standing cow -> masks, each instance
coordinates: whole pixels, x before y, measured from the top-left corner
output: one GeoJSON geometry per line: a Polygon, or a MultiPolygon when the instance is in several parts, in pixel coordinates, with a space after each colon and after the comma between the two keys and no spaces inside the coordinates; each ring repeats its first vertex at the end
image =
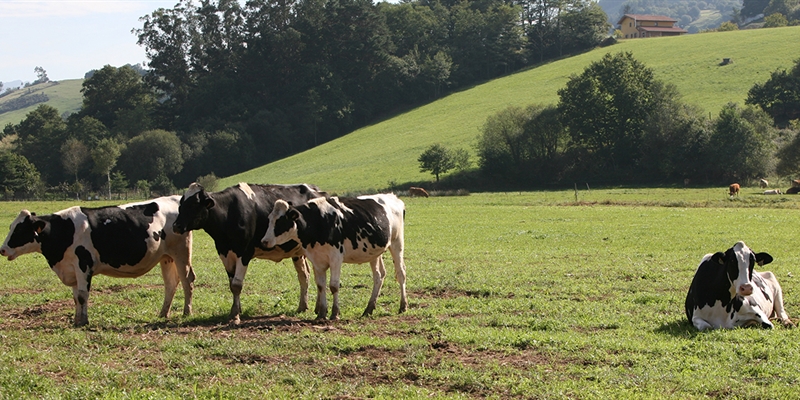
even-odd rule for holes
{"type": "Polygon", "coordinates": [[[43,254],[51,268],[65,285],[72,287],[76,310],[74,320],[76,327],[88,324],[88,301],[92,277],[99,274],[114,277],[138,277],[146,273],[159,263],[165,284],[165,296],[160,316],[167,318],[179,280],[183,286],[185,298],[184,315],[191,315],[194,274],[191,264],[192,233],[174,234],[170,228],[178,214],[179,196],[157,198],[147,202],[98,208],[73,207],[48,215],[39,216],[26,210],[21,211],[11,225],[9,233],[0,249],[0,254],[12,261],[21,255],[36,252],[43,254]]]}
{"type": "Polygon", "coordinates": [[[738,196],[740,191],[740,186],[738,183],[734,183],[729,186],[729,196],[733,197],[734,196],[738,196]]]}
{"type": "Polygon", "coordinates": [[[752,326],[772,328],[771,317],[778,317],[784,325],[793,325],[784,309],[782,290],[775,276],[770,272],[754,272],[754,265],[762,266],[772,262],[773,258],[767,253],[755,253],[743,242],[738,242],[724,253],[720,252],[704,256],[696,272],[686,297],[685,310],[687,318],[698,330],[752,326]]]}
{"type": "Polygon", "coordinates": [[[281,199],[297,204],[302,204],[310,199],[325,195],[316,187],[304,184],[292,185],[252,185],[241,183],[218,192],[206,192],[202,186],[193,182],[180,200],[180,212],[173,225],[174,232],[181,233],[197,229],[204,229],[214,240],[216,249],[228,275],[233,302],[228,320],[234,324],[239,324],[241,309],[240,296],[248,265],[253,258],[267,259],[276,262],[292,257],[300,285],[300,298],[297,312],[304,312],[308,307],[308,280],[310,272],[297,242],[285,243],[279,246],[261,246],[261,239],[267,230],[270,213],[276,200],[281,199]]]}
{"type": "Polygon", "coordinates": [[[406,284],[406,272],[403,258],[404,250],[404,203],[393,194],[374,195],[340,199],[336,197],[314,199],[303,205],[292,206],[284,201],[277,201],[271,214],[269,227],[263,238],[264,245],[270,247],[289,242],[299,242],[306,257],[312,262],[318,291],[316,311],[318,319],[325,319],[327,312],[326,292],[327,269],[331,271],[330,287],[333,297],[333,304],[330,319],[339,319],[338,294],[342,263],[358,264],[370,262],[373,278],[373,288],[371,296],[363,315],[370,315],[375,307],[386,273],[382,255],[388,248],[391,252],[395,269],[395,276],[400,286],[401,296],[400,312],[407,310],[406,284]]]}

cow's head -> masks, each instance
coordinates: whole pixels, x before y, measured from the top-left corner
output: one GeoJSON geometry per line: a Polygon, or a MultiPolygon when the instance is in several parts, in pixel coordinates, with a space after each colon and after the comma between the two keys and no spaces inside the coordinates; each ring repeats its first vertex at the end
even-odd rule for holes
{"type": "Polygon", "coordinates": [[[271,248],[287,242],[291,240],[298,240],[298,224],[303,225],[302,217],[297,209],[293,207],[284,200],[277,200],[274,205],[272,211],[269,216],[269,226],[262,240],[262,245],[271,248]]]}
{"type": "Polygon", "coordinates": [[[774,326],[768,316],[752,296],[742,297],[738,295],[734,302],[734,308],[738,307],[735,313],[731,313],[731,318],[734,319],[733,324],[734,326],[743,327],[758,327],[766,329],[772,329],[774,326]]]}
{"type": "Polygon", "coordinates": [[[753,293],[752,275],[755,265],[763,266],[772,262],[773,258],[767,253],[754,253],[745,243],[740,241],[724,253],[718,252],[712,256],[712,260],[724,265],[727,276],[731,284],[730,289],[731,296],[749,296],[753,293]]]}
{"type": "Polygon", "coordinates": [[[179,209],[179,213],[173,225],[173,230],[175,233],[182,234],[189,231],[201,228],[208,215],[209,210],[215,206],[215,202],[209,193],[206,192],[202,186],[197,183],[192,183],[180,201],[179,209]]]}
{"type": "Polygon", "coordinates": [[[21,255],[41,251],[41,245],[39,237],[40,233],[47,228],[47,222],[36,217],[35,213],[32,213],[27,210],[22,210],[13,222],[11,223],[9,232],[0,250],[0,255],[7,257],[9,261],[12,261],[21,255]]]}

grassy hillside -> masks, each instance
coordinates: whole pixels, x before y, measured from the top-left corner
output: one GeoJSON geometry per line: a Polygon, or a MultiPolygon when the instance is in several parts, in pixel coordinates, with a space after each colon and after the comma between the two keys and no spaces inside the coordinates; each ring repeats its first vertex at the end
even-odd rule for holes
{"type": "Polygon", "coordinates": [[[0,104],[20,96],[27,93],[29,89],[35,92],[43,92],[49,97],[49,101],[31,106],[22,109],[0,114],[0,129],[10,123],[16,124],[23,120],[28,113],[32,111],[41,104],[47,104],[59,110],[60,113],[70,112],[70,113],[78,111],[82,104],[82,95],[80,91],[82,87],[83,79],[61,80],[58,84],[48,83],[40,84],[25,88],[7,96],[0,98],[0,104]]]}
{"type": "Polygon", "coordinates": [[[510,105],[524,106],[533,103],[554,104],[558,101],[557,90],[563,87],[571,74],[579,74],[592,62],[598,60],[605,54],[626,51],[632,52],[635,58],[654,70],[657,78],[677,85],[686,102],[698,105],[714,115],[728,102],[743,103],[753,83],[765,81],[776,68],[790,68],[797,56],[796,43],[800,43],[800,27],[782,28],[686,35],[681,37],[623,41],[616,45],[537,67],[465,90],[359,130],[339,139],[291,157],[222,180],[221,188],[241,181],[260,183],[312,182],[327,190],[343,192],[388,187],[390,182],[402,183],[432,180],[429,174],[419,172],[416,159],[425,148],[436,142],[453,147],[463,147],[473,153],[475,140],[487,116],[510,105]],[[735,63],[725,66],[719,65],[723,58],[732,58],[735,63]]]}

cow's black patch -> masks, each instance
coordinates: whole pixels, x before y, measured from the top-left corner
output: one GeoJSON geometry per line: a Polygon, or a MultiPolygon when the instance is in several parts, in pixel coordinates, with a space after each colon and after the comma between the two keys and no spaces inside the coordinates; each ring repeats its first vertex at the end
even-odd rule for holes
{"type": "Polygon", "coordinates": [[[79,246],[75,248],[75,253],[78,259],[78,264],[82,272],[86,273],[86,272],[92,268],[94,264],[91,253],[83,246],[79,246]]]}
{"type": "Polygon", "coordinates": [[[123,209],[119,207],[87,208],[80,208],[87,217],[91,231],[91,240],[98,253],[101,262],[109,265],[115,268],[119,268],[124,265],[136,265],[143,259],[147,252],[147,241],[154,239],[148,234],[148,229],[153,220],[154,212],[158,212],[158,206],[155,202],[142,205],[138,205],[123,209]]]}

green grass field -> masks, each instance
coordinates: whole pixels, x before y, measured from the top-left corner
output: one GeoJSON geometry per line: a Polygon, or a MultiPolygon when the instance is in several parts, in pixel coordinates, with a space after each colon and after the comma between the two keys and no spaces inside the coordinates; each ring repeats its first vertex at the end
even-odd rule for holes
{"type": "Polygon", "coordinates": [[[10,100],[28,92],[29,89],[35,92],[42,92],[48,95],[49,101],[13,111],[0,114],[0,128],[5,126],[10,123],[17,124],[25,119],[26,115],[42,104],[46,104],[58,109],[61,114],[66,113],[73,113],[79,111],[82,105],[82,96],[81,92],[83,79],[62,80],[55,85],[50,83],[35,85],[29,88],[25,88],[7,96],[0,98],[0,103],[10,100]]]}
{"type": "Polygon", "coordinates": [[[766,81],[777,68],[790,68],[797,57],[796,43],[800,43],[800,27],[783,28],[686,35],[681,37],[623,41],[616,45],[546,64],[449,95],[439,100],[358,130],[341,138],[296,155],[222,180],[220,187],[227,187],[242,181],[257,183],[310,182],[330,191],[341,192],[386,188],[393,183],[405,186],[411,183],[432,181],[432,175],[419,171],[417,157],[430,145],[438,142],[450,147],[461,147],[475,154],[474,145],[481,128],[488,116],[510,105],[524,106],[532,103],[554,104],[558,101],[557,90],[564,87],[571,74],[579,74],[590,64],[609,52],[631,51],[635,58],[654,70],[657,79],[675,84],[686,102],[697,105],[714,117],[728,101],[743,104],[749,90],[755,83],[766,81]],[[719,66],[722,58],[733,58],[733,65],[719,66]]]}
{"type": "MultiPolygon", "coordinates": [[[[574,190],[513,193],[484,193],[458,197],[406,198],[406,254],[410,310],[398,316],[399,294],[390,271],[373,318],[360,318],[372,288],[368,265],[347,265],[343,270],[341,295],[342,321],[316,322],[312,311],[296,315],[298,287],[291,263],[252,262],[242,295],[243,323],[234,329],[225,324],[230,305],[226,275],[206,233],[196,234],[193,263],[197,274],[193,317],[181,317],[182,293],[178,294],[167,322],[156,317],[163,297],[158,269],[137,280],[95,277],[90,299],[88,328],[71,328],[73,309],[71,290],[61,284],[40,255],[26,255],[12,262],[0,260],[0,398],[393,398],[530,398],[534,399],[701,398],[798,399],[800,345],[796,330],[779,327],[772,331],[744,329],[698,333],[687,323],[682,304],[697,264],[706,252],[723,251],[741,239],[755,251],[769,252],[776,260],[762,269],[775,272],[783,287],[787,312],[796,323],[800,314],[800,281],[795,222],[800,218],[800,196],[759,196],[757,188],[744,188],[739,199],[729,199],[722,189],[607,189],[579,190],[576,204],[574,190]]],[[[0,226],[7,226],[22,207],[45,214],[74,204],[65,203],[0,203],[0,226]]]]}

